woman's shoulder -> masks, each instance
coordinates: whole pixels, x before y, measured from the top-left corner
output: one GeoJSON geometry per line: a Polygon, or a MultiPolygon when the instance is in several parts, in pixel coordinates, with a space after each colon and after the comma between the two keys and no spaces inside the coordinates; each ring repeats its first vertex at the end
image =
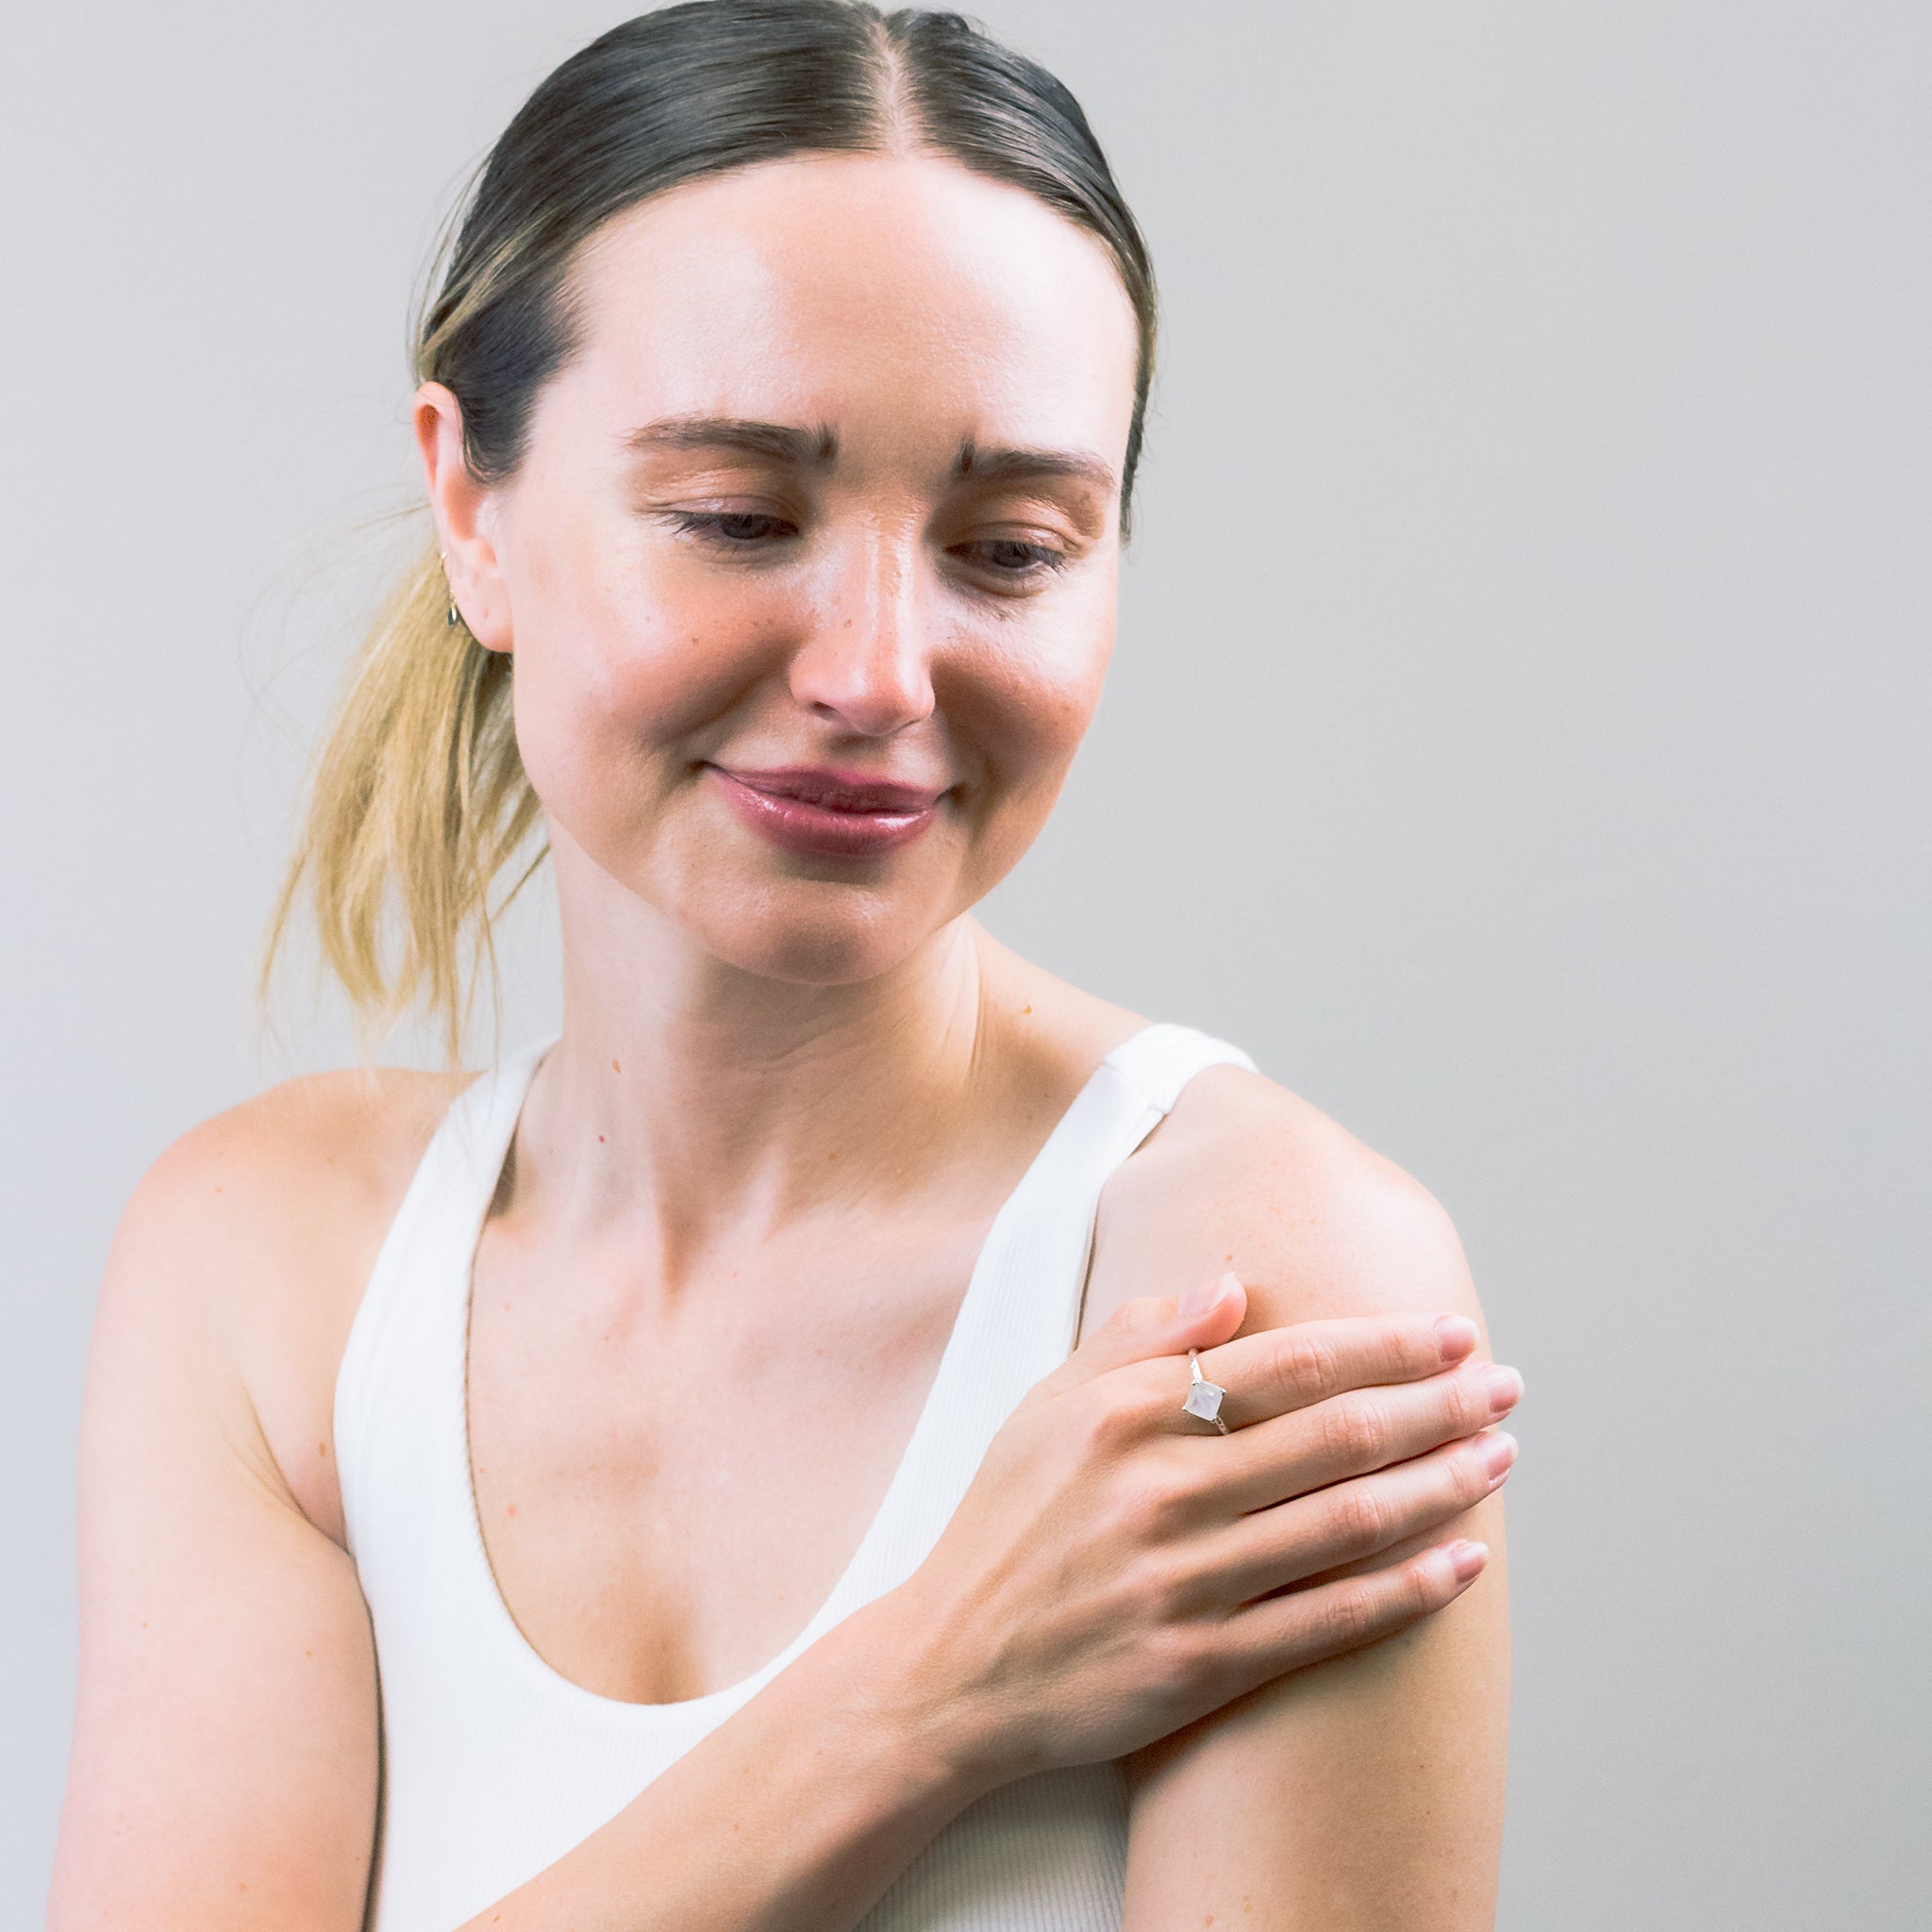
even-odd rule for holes
{"type": "Polygon", "coordinates": [[[116,1242],[190,1244],[200,1257],[238,1246],[313,1249],[323,1229],[339,1229],[400,1199],[401,1191],[451,1100],[475,1075],[368,1067],[304,1075],[286,1080],[191,1127],[158,1154],[133,1191],[116,1242]]]}
{"type": "Polygon", "coordinates": [[[333,1534],[341,1525],[331,1454],[316,1455],[328,1441],[335,1373],[367,1278],[412,1174],[450,1102],[475,1075],[363,1068],[289,1079],[190,1128],[157,1156],[129,1196],[110,1246],[96,1319],[97,1343],[132,1344],[147,1357],[236,1392],[303,1512],[333,1534]]]}
{"type": "Polygon", "coordinates": [[[1459,1241],[1448,1215],[1424,1186],[1303,1098],[1245,1067],[1215,1066],[1195,1074],[1146,1145],[1117,1171],[1102,1196],[1085,1327],[1090,1331],[1124,1301],[1149,1294],[1174,1294],[1231,1269],[1249,1291],[1248,1329],[1324,1317],[1414,1307],[1455,1309],[1481,1318],[1459,1241]]]}

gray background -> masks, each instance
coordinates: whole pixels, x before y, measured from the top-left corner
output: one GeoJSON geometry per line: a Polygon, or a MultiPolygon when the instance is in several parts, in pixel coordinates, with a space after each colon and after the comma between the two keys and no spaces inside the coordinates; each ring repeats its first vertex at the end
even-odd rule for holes
{"type": "MultiPolygon", "coordinates": [[[[1081,93],[1150,232],[1166,293],[1166,356],[1114,683],[1060,815],[990,914],[997,931],[1097,991],[1225,1033],[1436,1190],[1463,1228],[1501,1350],[1528,1378],[1511,1512],[1519,1671],[1502,1922],[1510,1931],[1924,1925],[1928,1901],[1926,900],[1932,20],[1923,4],[1175,4],[1012,0],[987,14],[1081,93]]],[[[407,497],[405,301],[450,189],[544,70],[624,10],[586,0],[336,0],[326,8],[29,2],[6,51],[5,552],[4,1300],[1,1315],[0,1922],[31,1924],[44,1889],[73,1696],[72,1450],[92,1293],[116,1212],[145,1162],[194,1120],[344,1049],[338,1020],[298,1012],[280,1048],[251,1031],[248,976],[308,741],[386,540],[359,525],[407,497]]],[[[525,924],[506,1035],[527,1038],[549,1011],[541,916],[525,924]]]]}

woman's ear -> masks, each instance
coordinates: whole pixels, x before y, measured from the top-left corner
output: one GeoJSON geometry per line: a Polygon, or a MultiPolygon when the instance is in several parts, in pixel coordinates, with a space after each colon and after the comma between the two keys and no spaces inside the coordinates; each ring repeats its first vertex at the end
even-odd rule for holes
{"type": "Polygon", "coordinates": [[[425,382],[413,401],[413,421],[452,602],[471,634],[487,649],[508,652],[513,648],[508,597],[501,577],[492,536],[494,494],[473,476],[464,455],[460,407],[454,393],[441,383],[425,382]]]}

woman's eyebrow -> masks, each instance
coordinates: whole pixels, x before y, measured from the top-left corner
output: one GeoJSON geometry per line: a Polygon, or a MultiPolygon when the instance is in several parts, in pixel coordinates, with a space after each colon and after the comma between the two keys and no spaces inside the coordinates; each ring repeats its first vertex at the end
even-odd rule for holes
{"type": "Polygon", "coordinates": [[[727,450],[800,467],[822,467],[830,464],[837,453],[837,439],[828,427],[804,428],[746,419],[705,416],[686,416],[659,420],[629,432],[625,439],[625,447],[639,455],[658,450],[703,451],[727,450]]]}
{"type": "Polygon", "coordinates": [[[982,482],[1024,481],[1039,478],[1068,478],[1088,483],[1106,493],[1116,487],[1115,471],[1099,457],[1086,452],[1016,447],[981,449],[969,441],[962,445],[955,465],[956,477],[982,482]]]}
{"type": "MultiPolygon", "coordinates": [[[[837,458],[839,440],[829,426],[802,427],[747,419],[695,415],[661,419],[628,432],[624,441],[631,452],[726,450],[798,467],[827,467],[837,458]]],[[[1106,493],[1116,487],[1115,471],[1100,458],[1084,451],[1015,447],[981,448],[969,441],[961,444],[952,471],[957,479],[991,483],[1065,477],[1085,482],[1106,493]]]]}

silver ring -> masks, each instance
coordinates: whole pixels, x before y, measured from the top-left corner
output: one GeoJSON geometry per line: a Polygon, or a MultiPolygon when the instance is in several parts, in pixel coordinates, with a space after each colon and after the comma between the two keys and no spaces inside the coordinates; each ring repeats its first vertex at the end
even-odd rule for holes
{"type": "Polygon", "coordinates": [[[1198,1358],[1198,1350],[1191,1348],[1188,1352],[1191,1368],[1191,1383],[1182,1406],[1184,1412],[1211,1423],[1224,1437],[1228,1432],[1228,1425],[1219,1412],[1227,1390],[1203,1376],[1198,1358]]]}

